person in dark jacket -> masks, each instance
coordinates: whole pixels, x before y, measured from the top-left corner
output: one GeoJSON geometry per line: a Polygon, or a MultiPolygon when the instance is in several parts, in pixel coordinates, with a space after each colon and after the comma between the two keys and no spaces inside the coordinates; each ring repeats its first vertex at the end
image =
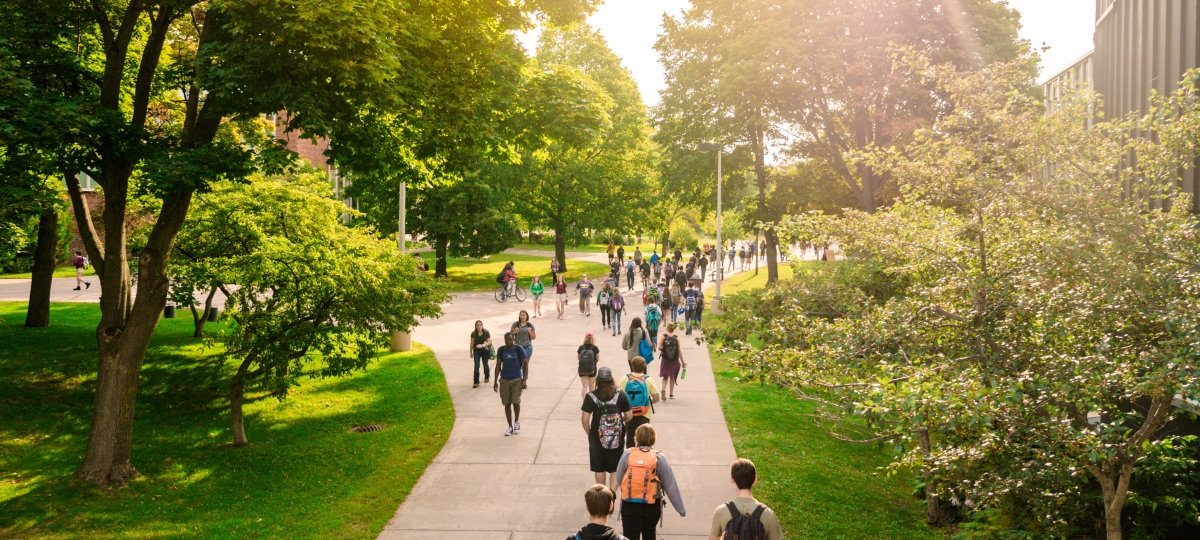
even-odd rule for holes
{"type": "Polygon", "coordinates": [[[590,518],[589,523],[582,528],[575,534],[568,536],[566,540],[629,540],[624,536],[617,533],[608,524],[608,517],[613,513],[615,505],[615,494],[608,486],[601,484],[594,484],[585,493],[585,502],[590,518]]]}

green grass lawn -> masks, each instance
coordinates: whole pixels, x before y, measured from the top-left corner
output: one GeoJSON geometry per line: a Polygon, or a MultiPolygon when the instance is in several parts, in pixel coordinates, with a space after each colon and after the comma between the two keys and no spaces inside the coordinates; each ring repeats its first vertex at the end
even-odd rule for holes
{"type": "MultiPolygon", "coordinates": [[[[448,287],[453,291],[492,291],[498,286],[495,279],[507,261],[514,261],[516,271],[522,287],[528,288],[533,276],[541,276],[543,282],[548,290],[548,294],[552,294],[549,267],[551,258],[548,253],[545,257],[527,255],[499,254],[492,256],[489,261],[481,261],[477,259],[447,258],[448,287]]],[[[591,278],[608,273],[608,268],[605,264],[574,260],[568,260],[568,272],[564,273],[566,281],[576,280],[583,273],[588,273],[591,278]]]]}
{"type": "MultiPolygon", "coordinates": [[[[859,445],[835,440],[816,425],[810,415],[815,412],[813,404],[795,399],[787,389],[739,380],[740,371],[730,366],[728,355],[713,352],[713,367],[724,412],[738,455],[756,462],[761,480],[755,490],[756,496],[777,511],[787,538],[859,539],[864,538],[899,539],[936,537],[944,534],[925,525],[921,502],[913,498],[911,477],[905,475],[888,476],[881,470],[889,461],[887,451],[871,445],[859,445]]],[[[729,295],[766,285],[765,267],[756,277],[751,273],[731,277],[727,282],[729,295]]],[[[780,264],[780,276],[785,279],[792,274],[792,266],[780,264]]],[[[704,319],[706,328],[721,324],[719,316],[704,319]]],[[[804,262],[801,267],[823,263],[804,262]]]]}
{"type": "MultiPolygon", "coordinates": [[[[567,244],[565,248],[567,252],[588,253],[607,253],[607,244],[585,244],[573,245],[567,244]]],[[[518,249],[542,251],[549,253],[553,252],[556,248],[552,242],[550,243],[519,243],[513,246],[514,249],[518,249]]],[[[631,255],[633,248],[628,248],[631,255]]]]}
{"type": "MultiPolygon", "coordinates": [[[[366,370],[345,378],[303,381],[283,403],[260,392],[249,395],[245,413],[250,447],[231,448],[226,395],[231,366],[221,361],[216,348],[190,338],[190,318],[162,320],[147,355],[136,416],[134,462],[142,474],[127,487],[106,493],[72,479],[85,450],[95,378],[95,326],[99,313],[95,304],[54,304],[50,329],[24,329],[24,303],[0,303],[0,426],[0,537],[91,538],[205,537],[210,538],[375,538],[449,436],[455,416],[441,370],[429,350],[417,344],[412,352],[383,355],[366,370]],[[368,434],[348,434],[350,426],[376,422],[388,424],[386,430],[368,434]]],[[[222,323],[209,323],[208,332],[220,332],[222,323]]]]}
{"type": "MultiPolygon", "coordinates": [[[[66,277],[75,277],[75,267],[67,265],[56,267],[53,275],[57,278],[66,277]]],[[[31,279],[31,272],[25,272],[23,273],[10,273],[6,274],[0,273],[0,279],[31,279]]],[[[95,276],[94,268],[89,267],[84,270],[84,276],[95,276]]]]}

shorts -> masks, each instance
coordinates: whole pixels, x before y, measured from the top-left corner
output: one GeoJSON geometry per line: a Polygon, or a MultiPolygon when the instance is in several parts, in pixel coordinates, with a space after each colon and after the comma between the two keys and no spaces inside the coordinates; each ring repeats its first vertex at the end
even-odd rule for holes
{"type": "Polygon", "coordinates": [[[568,301],[568,295],[564,293],[560,293],[562,294],[556,294],[556,300],[559,302],[563,303],[567,303],[568,301]]]}
{"type": "Polygon", "coordinates": [[[597,368],[588,373],[580,372],[578,374],[579,377],[595,377],[597,376],[598,368],[597,368]]]}
{"type": "Polygon", "coordinates": [[[506,406],[513,405],[520,405],[521,401],[523,379],[516,379],[510,380],[501,378],[498,382],[499,384],[499,392],[502,404],[506,406]]]}
{"type": "Polygon", "coordinates": [[[590,471],[598,473],[615,473],[624,450],[623,448],[611,449],[606,449],[601,446],[599,439],[596,435],[589,434],[589,453],[590,471]]]}

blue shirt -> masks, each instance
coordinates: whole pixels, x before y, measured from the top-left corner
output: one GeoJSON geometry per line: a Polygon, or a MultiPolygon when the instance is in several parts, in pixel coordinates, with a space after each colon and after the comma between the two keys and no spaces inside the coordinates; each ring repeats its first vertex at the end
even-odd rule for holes
{"type": "Polygon", "coordinates": [[[500,364],[500,378],[510,380],[521,379],[523,376],[523,363],[527,358],[524,350],[521,347],[515,346],[502,346],[497,349],[497,357],[500,364]]]}
{"type": "Polygon", "coordinates": [[[651,264],[657,264],[660,259],[659,255],[656,252],[651,255],[650,260],[651,264]]]}

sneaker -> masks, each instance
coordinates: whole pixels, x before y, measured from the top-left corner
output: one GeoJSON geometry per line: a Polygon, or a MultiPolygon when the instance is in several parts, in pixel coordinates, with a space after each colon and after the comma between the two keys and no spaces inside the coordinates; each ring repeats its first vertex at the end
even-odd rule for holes
{"type": "Polygon", "coordinates": [[[514,434],[514,430],[511,426],[506,429],[504,436],[510,436],[514,434]]]}
{"type": "Polygon", "coordinates": [[[78,286],[73,289],[74,291],[78,291],[81,290],[81,287],[78,286]]]}
{"type": "Polygon", "coordinates": [[[479,383],[474,383],[472,387],[473,388],[477,388],[479,387],[479,383]]]}
{"type": "Polygon", "coordinates": [[[519,420],[515,421],[514,420],[513,430],[514,434],[519,432],[521,428],[521,426],[519,420]]]}
{"type": "Polygon", "coordinates": [[[86,289],[90,289],[90,282],[83,282],[85,283],[85,287],[86,289]]]}

